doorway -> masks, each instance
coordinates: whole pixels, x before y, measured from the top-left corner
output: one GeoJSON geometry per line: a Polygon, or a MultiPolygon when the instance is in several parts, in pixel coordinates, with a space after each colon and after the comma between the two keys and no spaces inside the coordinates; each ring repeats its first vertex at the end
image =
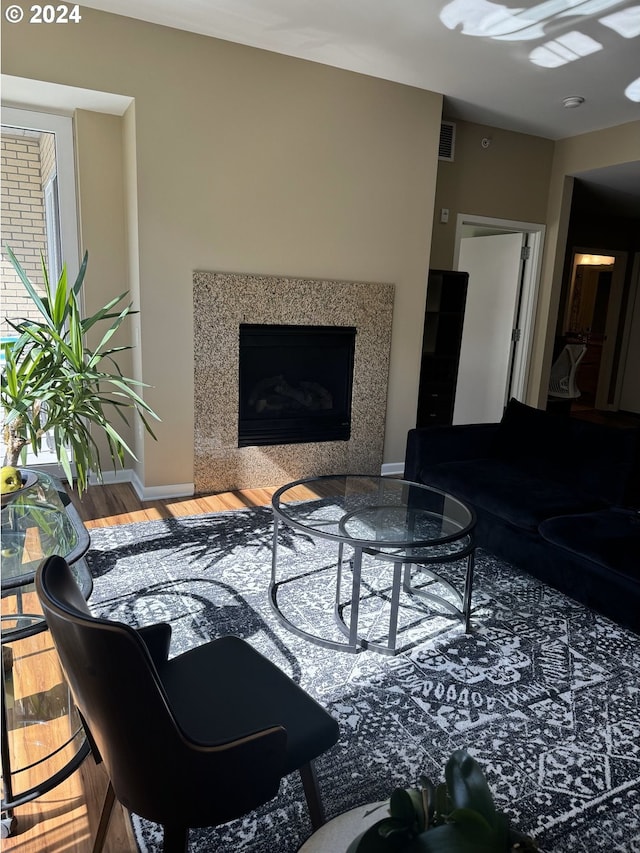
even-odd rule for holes
{"type": "Polygon", "coordinates": [[[457,221],[454,269],[469,273],[468,295],[463,328],[453,424],[499,421],[510,396],[522,401],[526,397],[545,225],[460,214],[457,221]]]}
{"type": "Polygon", "coordinates": [[[588,249],[574,248],[572,252],[570,281],[565,304],[562,327],[562,340],[566,343],[586,343],[587,350],[577,370],[576,383],[581,395],[573,406],[601,410],[616,409],[616,395],[612,375],[616,354],[616,345],[623,296],[627,253],[612,251],[601,251],[596,254],[588,249]]]}

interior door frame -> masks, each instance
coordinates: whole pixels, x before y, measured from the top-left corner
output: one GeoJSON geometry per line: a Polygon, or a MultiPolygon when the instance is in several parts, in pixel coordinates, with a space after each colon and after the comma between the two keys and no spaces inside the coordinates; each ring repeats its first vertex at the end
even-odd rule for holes
{"type": "MultiPolygon", "coordinates": [[[[614,257],[611,287],[607,308],[607,315],[594,404],[594,408],[601,411],[614,411],[618,409],[621,385],[617,381],[615,389],[611,389],[611,382],[615,358],[615,352],[621,313],[623,306],[624,286],[629,256],[626,251],[585,248],[574,245],[571,250],[571,286],[573,281],[576,255],[583,254],[594,254],[614,257]]],[[[564,321],[566,321],[573,290],[570,286],[567,293],[564,321]]]]}
{"type": "Polygon", "coordinates": [[[459,269],[460,248],[463,237],[472,236],[467,231],[474,230],[479,234],[520,233],[527,236],[528,257],[524,258],[521,274],[522,285],[519,315],[516,319],[516,327],[519,331],[519,337],[515,347],[511,377],[511,395],[524,402],[528,391],[530,366],[536,314],[542,267],[542,257],[546,227],[544,224],[502,219],[471,214],[459,213],[457,217],[454,250],[454,271],[459,269]]]}
{"type": "Polygon", "coordinates": [[[625,318],[620,351],[614,395],[614,409],[619,412],[622,399],[623,388],[625,384],[625,376],[630,345],[632,325],[636,309],[636,302],[640,302],[640,252],[636,252],[628,262],[632,263],[630,287],[626,305],[622,307],[625,312],[625,318]]]}

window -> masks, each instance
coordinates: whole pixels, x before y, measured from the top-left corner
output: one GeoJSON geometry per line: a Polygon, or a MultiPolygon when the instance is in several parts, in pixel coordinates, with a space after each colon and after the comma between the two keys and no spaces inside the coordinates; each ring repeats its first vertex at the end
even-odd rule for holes
{"type": "MultiPolygon", "coordinates": [[[[10,224],[3,228],[3,245],[10,245],[36,287],[43,284],[40,256],[44,256],[51,281],[57,282],[64,258],[71,281],[75,279],[79,266],[79,253],[72,121],[70,117],[9,108],[2,108],[2,218],[10,224]]],[[[7,258],[2,256],[2,307],[1,332],[3,341],[16,336],[5,318],[18,319],[34,315],[32,305],[7,258]]],[[[59,473],[51,436],[46,436],[37,460],[29,450],[25,462],[47,468],[53,466],[52,473],[59,473]]]]}

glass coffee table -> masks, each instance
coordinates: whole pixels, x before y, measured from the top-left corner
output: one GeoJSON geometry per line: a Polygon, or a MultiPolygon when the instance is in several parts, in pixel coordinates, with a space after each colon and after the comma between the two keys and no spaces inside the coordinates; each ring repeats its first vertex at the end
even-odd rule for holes
{"type": "Polygon", "coordinates": [[[70,565],[83,596],[88,599],[93,583],[83,556],[90,546],[90,536],[60,481],[44,473],[21,469],[27,483],[19,492],[2,496],[1,525],[2,542],[1,607],[2,637],[2,719],[0,727],[0,750],[2,761],[2,838],[15,829],[14,809],[50,791],[77,769],[90,751],[80,719],[47,633],[47,628],[34,587],[35,573],[42,559],[53,554],[63,555],[70,565]]]}
{"type": "Polygon", "coordinates": [[[322,646],[352,652],[367,648],[390,656],[398,652],[398,618],[403,592],[423,617],[434,611],[459,618],[469,633],[475,545],[473,533],[476,521],[473,509],[454,497],[438,489],[394,478],[363,475],[331,475],[299,480],[288,484],[276,491],[272,499],[274,522],[270,603],[280,622],[297,635],[322,646]],[[291,565],[291,554],[283,561],[281,554],[281,524],[315,538],[330,540],[337,545],[335,564],[329,567],[291,565]],[[320,635],[302,625],[294,613],[304,614],[305,602],[315,587],[321,594],[328,583],[336,585],[333,600],[333,621],[347,642],[320,635]],[[361,602],[376,595],[386,602],[385,633],[380,643],[363,637],[359,629],[361,602]],[[380,560],[391,564],[390,583],[372,593],[368,580],[380,560]],[[279,598],[287,592],[295,605],[286,614],[279,598]],[[453,564],[462,565],[464,570],[452,571],[453,564]],[[316,575],[323,572],[322,584],[318,585],[316,575]],[[349,598],[343,595],[343,589],[349,589],[349,598]]]}

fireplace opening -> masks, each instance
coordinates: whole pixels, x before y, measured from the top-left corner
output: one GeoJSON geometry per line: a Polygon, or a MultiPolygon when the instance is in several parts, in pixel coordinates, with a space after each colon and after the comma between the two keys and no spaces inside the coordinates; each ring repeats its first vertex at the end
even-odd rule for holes
{"type": "Polygon", "coordinates": [[[247,446],[349,440],[351,431],[351,403],[356,329],[353,327],[241,324],[239,336],[239,414],[238,447],[247,446]]]}

